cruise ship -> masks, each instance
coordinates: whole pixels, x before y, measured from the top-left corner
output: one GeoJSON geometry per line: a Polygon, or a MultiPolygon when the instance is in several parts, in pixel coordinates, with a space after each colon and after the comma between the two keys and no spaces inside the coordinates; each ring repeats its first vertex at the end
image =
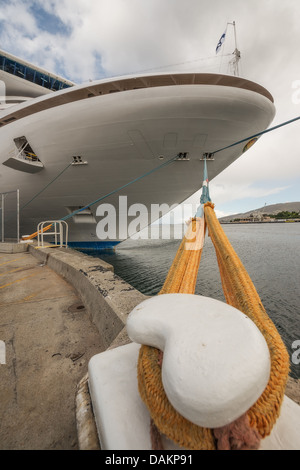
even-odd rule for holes
{"type": "Polygon", "coordinates": [[[213,155],[213,152],[261,132],[269,126],[275,115],[274,98],[263,86],[240,77],[222,74],[182,72],[129,75],[94,81],[78,85],[0,50],[0,192],[5,203],[5,213],[2,218],[5,227],[5,237],[16,238],[16,203],[14,191],[19,190],[20,235],[33,234],[40,222],[50,220],[67,220],[69,231],[69,245],[84,248],[99,248],[105,245],[110,247],[128,237],[127,227],[137,215],[141,204],[148,209],[149,218],[139,224],[139,229],[151,223],[151,205],[159,205],[162,216],[167,208],[181,203],[202,187],[204,154],[209,156],[208,170],[211,181],[248,149],[255,139],[235,145],[213,155]],[[96,227],[105,215],[108,207],[115,207],[115,227],[107,233],[107,237],[100,237],[96,227]],[[120,196],[126,196],[126,206],[120,207],[120,196]]]}

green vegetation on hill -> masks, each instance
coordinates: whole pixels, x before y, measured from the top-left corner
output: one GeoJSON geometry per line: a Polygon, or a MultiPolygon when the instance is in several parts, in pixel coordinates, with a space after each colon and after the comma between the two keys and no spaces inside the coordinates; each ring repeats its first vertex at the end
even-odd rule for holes
{"type": "Polygon", "coordinates": [[[298,218],[300,217],[299,212],[296,212],[282,211],[274,215],[272,214],[269,215],[269,217],[277,219],[293,219],[298,218]]]}

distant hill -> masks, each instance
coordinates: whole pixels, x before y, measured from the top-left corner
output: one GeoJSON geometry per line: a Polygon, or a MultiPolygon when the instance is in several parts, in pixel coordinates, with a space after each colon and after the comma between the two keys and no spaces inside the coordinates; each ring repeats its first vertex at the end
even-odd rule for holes
{"type": "Polygon", "coordinates": [[[290,202],[288,203],[282,203],[263,206],[263,207],[249,211],[244,213],[239,213],[230,215],[225,217],[219,218],[219,222],[228,222],[231,220],[238,218],[248,218],[251,214],[254,216],[259,216],[263,214],[270,214],[275,215],[281,211],[298,212],[300,211],[300,202],[290,202]]]}

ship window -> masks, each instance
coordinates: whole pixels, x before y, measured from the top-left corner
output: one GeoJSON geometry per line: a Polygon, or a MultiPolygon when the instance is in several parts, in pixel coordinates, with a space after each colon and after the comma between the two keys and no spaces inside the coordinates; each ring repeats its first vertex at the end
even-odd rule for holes
{"type": "Polygon", "coordinates": [[[55,79],[53,79],[51,85],[51,90],[55,91],[59,90],[59,82],[55,79]]]}
{"type": "Polygon", "coordinates": [[[26,69],[23,65],[16,63],[16,75],[23,77],[25,77],[25,69],[26,69]]]}
{"type": "Polygon", "coordinates": [[[15,72],[15,64],[16,66],[15,62],[12,61],[8,59],[6,59],[5,63],[4,70],[12,74],[16,73],[15,72]]]}
{"type": "Polygon", "coordinates": [[[35,77],[35,83],[41,86],[45,86],[44,85],[45,80],[43,74],[39,73],[41,72],[36,72],[35,77]]]}
{"type": "Polygon", "coordinates": [[[26,69],[25,77],[23,77],[27,79],[26,80],[33,82],[34,80],[34,73],[33,69],[32,69],[28,67],[24,68],[26,69]]]}
{"type": "Polygon", "coordinates": [[[20,63],[14,60],[12,60],[0,54],[0,69],[4,70],[4,71],[37,84],[55,91],[70,87],[71,85],[60,81],[51,76],[46,73],[39,72],[39,71],[28,66],[20,63]]]}

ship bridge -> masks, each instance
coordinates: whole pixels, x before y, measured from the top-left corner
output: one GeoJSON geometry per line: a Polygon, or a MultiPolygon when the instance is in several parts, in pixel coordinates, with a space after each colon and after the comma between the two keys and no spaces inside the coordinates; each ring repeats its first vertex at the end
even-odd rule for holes
{"type": "Polygon", "coordinates": [[[5,109],[13,104],[17,104],[42,95],[68,88],[76,84],[59,76],[51,73],[30,63],[16,57],[0,49],[0,86],[0,109],[5,109]]]}

